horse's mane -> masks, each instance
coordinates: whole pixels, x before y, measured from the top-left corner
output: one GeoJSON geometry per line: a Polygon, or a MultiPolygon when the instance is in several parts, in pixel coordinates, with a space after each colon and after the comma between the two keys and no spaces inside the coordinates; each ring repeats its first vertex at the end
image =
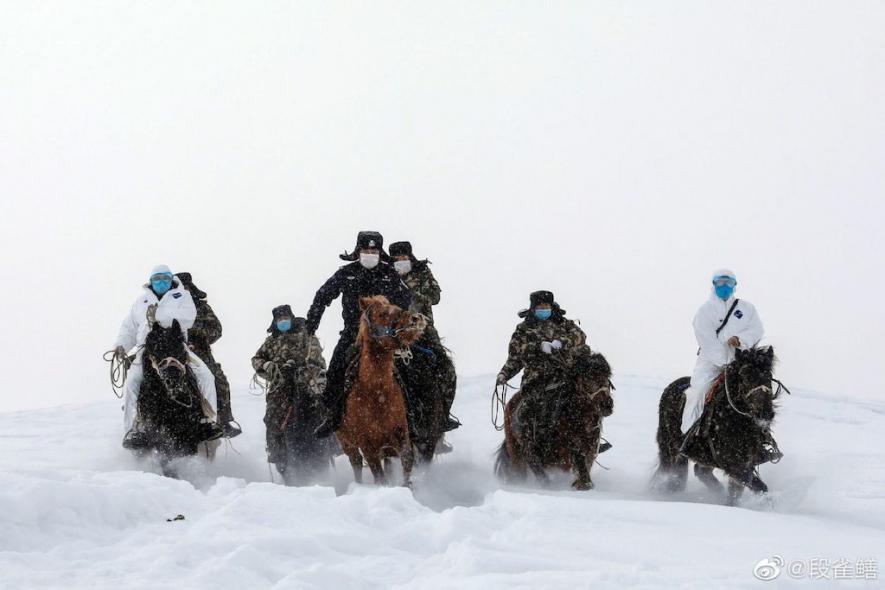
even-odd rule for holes
{"type": "Polygon", "coordinates": [[[761,371],[772,372],[778,360],[774,353],[773,346],[768,345],[766,346],[756,346],[742,351],[738,350],[731,366],[736,367],[748,364],[761,371]]]}
{"type": "Polygon", "coordinates": [[[588,347],[584,346],[576,354],[573,362],[572,369],[577,375],[589,375],[598,376],[606,379],[610,379],[612,374],[611,368],[608,362],[602,354],[594,352],[588,347]]]}

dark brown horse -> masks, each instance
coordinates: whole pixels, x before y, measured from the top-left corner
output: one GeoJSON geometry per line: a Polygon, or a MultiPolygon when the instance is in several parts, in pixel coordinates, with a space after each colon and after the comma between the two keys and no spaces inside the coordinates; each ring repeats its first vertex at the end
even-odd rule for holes
{"type": "Polygon", "coordinates": [[[376,484],[387,484],[387,476],[383,465],[385,458],[398,455],[402,462],[404,485],[410,486],[414,456],[408,421],[405,394],[394,372],[394,356],[396,351],[408,349],[420,336],[426,325],[426,320],[418,314],[413,314],[389,303],[385,296],[375,296],[359,300],[362,314],[357,341],[359,349],[359,363],[357,376],[349,393],[341,426],[337,433],[343,452],[349,457],[357,483],[362,483],[363,458],[371,470],[376,484]]]}
{"type": "Polygon", "coordinates": [[[505,439],[498,450],[495,468],[496,474],[507,481],[523,481],[529,468],[541,483],[548,483],[547,468],[557,468],[574,473],[575,477],[572,487],[579,490],[593,489],[590,471],[598,453],[603,418],[613,414],[611,368],[603,356],[585,347],[569,360],[550,357],[555,368],[551,370],[551,379],[544,391],[534,391],[529,396],[520,391],[506,405],[504,423],[505,439]]]}

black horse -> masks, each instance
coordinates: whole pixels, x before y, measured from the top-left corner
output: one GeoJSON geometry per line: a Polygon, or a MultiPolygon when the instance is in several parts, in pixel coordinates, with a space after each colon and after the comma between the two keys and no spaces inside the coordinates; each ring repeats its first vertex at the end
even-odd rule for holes
{"type": "Polygon", "coordinates": [[[158,453],[164,475],[175,477],[175,472],[169,463],[175,458],[196,455],[200,444],[206,437],[209,427],[204,420],[203,400],[195,377],[187,367],[188,353],[184,335],[177,320],[174,320],[170,328],[164,328],[156,322],[147,336],[142,359],[144,377],[138,399],[138,419],[142,429],[148,437],[148,444],[142,452],[153,450],[158,453]]]}
{"type": "Polygon", "coordinates": [[[588,490],[594,488],[589,472],[599,453],[603,418],[610,416],[614,409],[610,365],[602,355],[584,347],[569,361],[551,358],[550,378],[541,389],[526,393],[520,391],[506,404],[504,419],[505,439],[498,450],[495,465],[496,476],[510,482],[520,482],[526,478],[529,468],[542,484],[548,483],[547,468],[557,468],[572,471],[575,477],[572,487],[578,490],[588,490]]]}
{"type": "Polygon", "coordinates": [[[764,447],[773,440],[769,429],[775,417],[776,403],[780,388],[775,392],[772,388],[775,359],[773,347],[736,350],[736,357],[726,368],[723,378],[717,382],[698,422],[683,436],[681,424],[685,397],[690,380],[687,376],[674,382],[665,389],[660,400],[657,439],[659,450],[659,464],[656,474],[656,481],[661,489],[668,492],[679,492],[685,490],[689,459],[695,461],[695,474],[712,491],[723,495],[724,488],[712,471],[716,468],[722,469],[729,477],[727,503],[734,506],[746,487],[757,493],[767,492],[767,485],[760,479],[756,468],[771,452],[764,447]]]}
{"type": "Polygon", "coordinates": [[[436,452],[437,446],[445,434],[448,420],[447,397],[453,398],[456,387],[455,371],[451,368],[451,358],[444,348],[426,346],[423,339],[410,349],[410,357],[397,361],[397,372],[402,379],[407,399],[407,407],[413,444],[416,450],[419,461],[426,464],[431,462],[436,452]]]}
{"type": "Polygon", "coordinates": [[[320,397],[312,393],[306,379],[299,375],[299,370],[293,366],[283,366],[277,379],[269,383],[268,404],[274,404],[280,411],[267,413],[265,417],[269,447],[274,436],[279,437],[272,442],[283,451],[271,458],[286,485],[307,485],[317,482],[327,475],[339,447],[335,436],[319,438],[313,433],[322,421],[324,412],[320,397]]]}

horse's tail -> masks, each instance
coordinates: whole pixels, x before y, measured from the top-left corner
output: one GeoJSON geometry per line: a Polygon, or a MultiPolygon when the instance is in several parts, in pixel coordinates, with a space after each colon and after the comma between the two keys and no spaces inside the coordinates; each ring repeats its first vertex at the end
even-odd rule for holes
{"type": "Polygon", "coordinates": [[[690,383],[690,378],[683,377],[670,384],[664,391],[661,397],[659,407],[659,423],[657,432],[658,456],[659,462],[655,477],[669,480],[663,483],[669,491],[677,491],[684,489],[688,466],[687,459],[679,453],[683,438],[682,431],[682,416],[685,403],[685,391],[690,383]]]}
{"type": "Polygon", "coordinates": [[[508,450],[506,440],[501,442],[501,444],[496,453],[494,468],[495,475],[500,479],[505,480],[511,479],[513,475],[513,463],[508,450]]]}

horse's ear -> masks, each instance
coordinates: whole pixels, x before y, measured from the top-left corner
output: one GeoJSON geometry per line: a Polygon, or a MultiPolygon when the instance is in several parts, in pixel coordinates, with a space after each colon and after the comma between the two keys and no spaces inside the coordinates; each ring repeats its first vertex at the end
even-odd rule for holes
{"type": "Polygon", "coordinates": [[[747,352],[742,349],[736,347],[735,352],[735,359],[741,361],[745,358],[747,352]]]}
{"type": "Polygon", "coordinates": [[[773,346],[769,346],[765,351],[765,355],[768,359],[769,360],[773,361],[775,356],[773,346]]]}
{"type": "Polygon", "coordinates": [[[171,327],[174,331],[174,333],[180,333],[182,332],[180,324],[178,320],[177,319],[173,319],[171,327]]]}

